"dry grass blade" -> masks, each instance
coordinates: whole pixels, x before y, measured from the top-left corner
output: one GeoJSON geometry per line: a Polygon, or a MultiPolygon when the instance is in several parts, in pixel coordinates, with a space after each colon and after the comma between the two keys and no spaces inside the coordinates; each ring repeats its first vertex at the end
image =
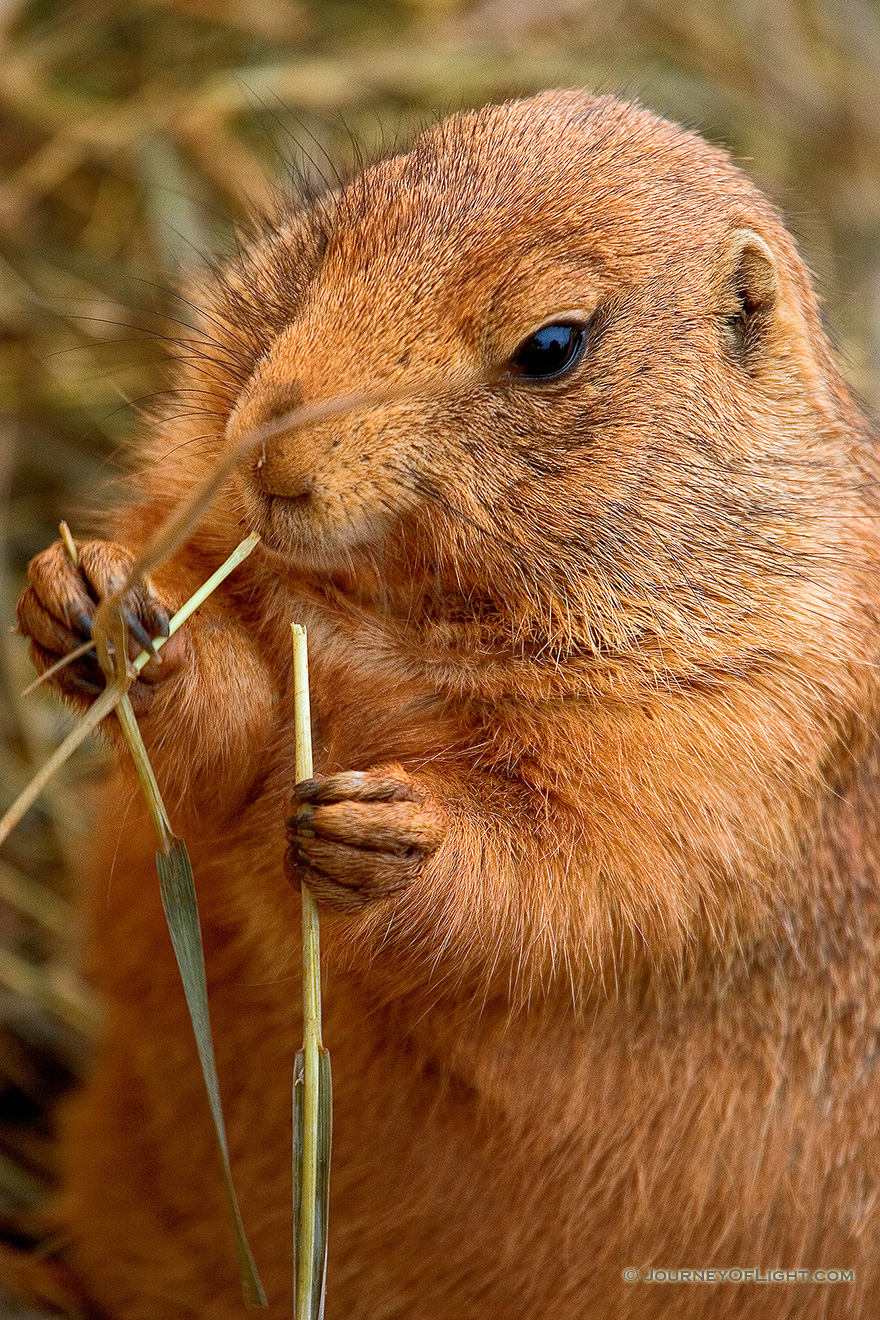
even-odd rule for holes
{"type": "MultiPolygon", "coordinates": [[[[319,919],[316,901],[306,886],[302,886],[303,969],[303,1048],[296,1056],[293,1091],[294,1127],[294,1245],[296,1320],[319,1320],[323,1313],[326,1274],[332,1110],[332,1085],[329,1053],[324,1049],[321,1034],[321,1009],[319,919]]],[[[297,783],[310,778],[313,774],[306,629],[292,624],[295,692],[295,763],[297,783]]]]}
{"type": "MultiPolygon", "coordinates": [[[[268,1305],[246,1237],[233,1183],[210,1025],[205,964],[195,888],[189,855],[183,841],[175,836],[131,704],[126,691],[117,705],[117,716],[130,751],[161,846],[156,857],[162,903],[185,994],[220,1155],[222,1173],[245,1300],[256,1307],[268,1305]]],[[[110,620],[114,634],[114,653],[107,646],[109,631],[97,639],[99,657],[109,684],[117,667],[119,684],[127,681],[125,638],[119,610],[110,620]]],[[[62,526],[62,534],[74,561],[78,563],[76,548],[62,526]]]]}
{"type": "Polygon", "coordinates": [[[184,988],[220,1153],[223,1179],[233,1230],[240,1274],[247,1301],[252,1305],[266,1307],[267,1302],[246,1237],[233,1184],[210,1026],[205,968],[195,889],[189,856],[182,840],[175,839],[168,851],[157,852],[156,861],[164,910],[184,988]]]}

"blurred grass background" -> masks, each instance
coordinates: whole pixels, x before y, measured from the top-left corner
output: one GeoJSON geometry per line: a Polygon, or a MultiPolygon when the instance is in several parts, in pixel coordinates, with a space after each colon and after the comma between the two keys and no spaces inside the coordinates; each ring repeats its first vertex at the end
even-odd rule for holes
{"type": "MultiPolygon", "coordinates": [[[[626,94],[728,146],[782,209],[814,271],[852,384],[872,408],[880,399],[880,11],[872,0],[381,0],[0,0],[0,657],[0,812],[11,802],[66,729],[70,718],[45,696],[19,697],[30,676],[24,642],[9,633],[27,559],[55,538],[60,517],[80,533],[112,492],[139,426],[137,408],[163,388],[164,336],[180,332],[188,310],[173,296],[176,275],[230,240],[233,224],[293,169],[309,177],[386,148],[441,112],[562,84],[626,94]]],[[[86,785],[99,771],[94,748],[71,766],[0,852],[0,1212],[39,1203],[52,1179],[51,1105],[86,1065],[96,1010],[76,971],[77,934],[72,902],[87,837],[86,785]]]]}

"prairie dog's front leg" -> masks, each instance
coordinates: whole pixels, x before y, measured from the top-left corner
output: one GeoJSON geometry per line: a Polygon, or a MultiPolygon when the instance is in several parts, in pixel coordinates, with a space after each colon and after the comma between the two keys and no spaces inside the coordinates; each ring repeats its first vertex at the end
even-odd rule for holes
{"type": "Polygon", "coordinates": [[[288,823],[288,871],[294,883],[304,880],[319,899],[340,911],[355,912],[375,901],[403,890],[417,877],[424,863],[442,842],[447,827],[441,807],[430,793],[397,764],[362,772],[346,772],[321,776],[297,784],[294,794],[297,811],[288,823]]]}
{"type": "MultiPolygon", "coordinates": [[[[74,564],[65,545],[59,540],[32,560],[28,570],[29,585],[18,602],[17,612],[20,628],[31,640],[31,660],[41,674],[90,639],[98,602],[121,587],[134,561],[134,555],[124,547],[113,542],[92,540],[77,544],[78,564],[74,564]]],[[[167,637],[172,606],[153,591],[148,581],[128,592],[121,604],[129,635],[129,649],[132,658],[151,645],[154,638],[167,637]]],[[[59,669],[51,681],[68,700],[89,706],[94,696],[104,688],[104,677],[94,649],[59,669]]],[[[185,640],[178,635],[163,648],[162,655],[154,657],[128,691],[133,707],[138,714],[148,713],[156,687],[174,674],[184,656],[185,640]]]]}
{"type": "MultiPolygon", "coordinates": [[[[271,722],[276,699],[268,670],[241,624],[225,610],[218,594],[201,608],[147,665],[129,691],[161,787],[185,796],[208,773],[213,786],[209,805],[220,806],[248,786],[259,770],[259,752],[271,722]]],[[[31,640],[31,659],[40,673],[89,639],[97,603],[122,584],[135,558],[131,551],[116,542],[94,540],[77,543],[79,562],[75,567],[62,542],[57,542],[30,562],[29,585],[18,602],[19,627],[31,640]]],[[[173,563],[124,597],[123,608],[128,623],[130,655],[138,654],[150,638],[167,634],[169,618],[198,583],[173,586],[175,575],[173,563]]],[[[104,685],[104,677],[93,651],[59,670],[51,682],[73,705],[88,706],[104,685]]],[[[118,726],[112,717],[103,724],[111,740],[118,726]]]]}

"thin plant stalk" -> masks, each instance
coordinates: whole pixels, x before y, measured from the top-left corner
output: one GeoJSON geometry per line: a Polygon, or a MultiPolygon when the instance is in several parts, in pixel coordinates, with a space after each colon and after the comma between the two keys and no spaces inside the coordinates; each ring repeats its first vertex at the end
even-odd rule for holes
{"type": "MultiPolygon", "coordinates": [[[[332,1108],[330,1058],[322,1043],[319,919],[317,903],[307,886],[302,885],[303,1006],[303,1047],[296,1057],[294,1076],[294,1250],[295,1320],[319,1320],[323,1316],[326,1275],[329,1174],[332,1108]]],[[[295,769],[297,783],[313,777],[306,629],[293,623],[292,630],[295,694],[295,769]]]]}
{"type": "MultiPolygon", "coordinates": [[[[146,751],[128,694],[124,693],[116,707],[116,714],[133,759],[147,804],[164,852],[169,852],[173,838],[170,823],[153,770],[146,751]]],[[[72,564],[78,568],[80,563],[79,553],[67,522],[62,520],[59,527],[61,538],[72,564]]],[[[105,674],[109,684],[116,678],[111,672],[105,674]]]]}
{"type": "MultiPolygon", "coordinates": [[[[155,857],[162,902],[191,1020],[220,1157],[221,1170],[245,1301],[254,1306],[266,1307],[267,1301],[247,1239],[233,1182],[210,1024],[206,974],[196,892],[190,859],[184,841],[175,835],[126,690],[115,710],[134,763],[161,846],[155,857]]],[[[98,655],[108,683],[115,676],[119,682],[127,682],[126,641],[124,623],[117,609],[109,621],[110,626],[97,637],[98,655]],[[108,643],[111,628],[114,635],[115,651],[111,656],[108,643]]],[[[76,547],[62,523],[62,537],[78,563],[76,547]]],[[[189,601],[186,617],[197,607],[189,601]]],[[[208,595],[202,586],[201,600],[208,595]]]]}

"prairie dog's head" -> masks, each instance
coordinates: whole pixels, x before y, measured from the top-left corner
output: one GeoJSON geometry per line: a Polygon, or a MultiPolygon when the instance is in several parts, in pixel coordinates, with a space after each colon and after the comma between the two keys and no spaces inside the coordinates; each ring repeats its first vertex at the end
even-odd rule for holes
{"type": "Polygon", "coordinates": [[[807,276],[775,212],[724,153],[633,105],[574,92],[555,92],[454,117],[307,210],[280,217],[218,281],[208,323],[235,367],[200,382],[216,402],[219,447],[257,431],[267,437],[241,465],[233,498],[238,516],[300,573],[382,579],[382,609],[428,627],[437,646],[469,636],[477,651],[507,646],[536,657],[642,655],[652,664],[693,665],[791,631],[824,593],[815,578],[842,555],[839,512],[847,506],[845,437],[849,406],[831,360],[807,276]],[[340,397],[374,397],[300,428],[283,424],[290,412],[340,397]]]}

